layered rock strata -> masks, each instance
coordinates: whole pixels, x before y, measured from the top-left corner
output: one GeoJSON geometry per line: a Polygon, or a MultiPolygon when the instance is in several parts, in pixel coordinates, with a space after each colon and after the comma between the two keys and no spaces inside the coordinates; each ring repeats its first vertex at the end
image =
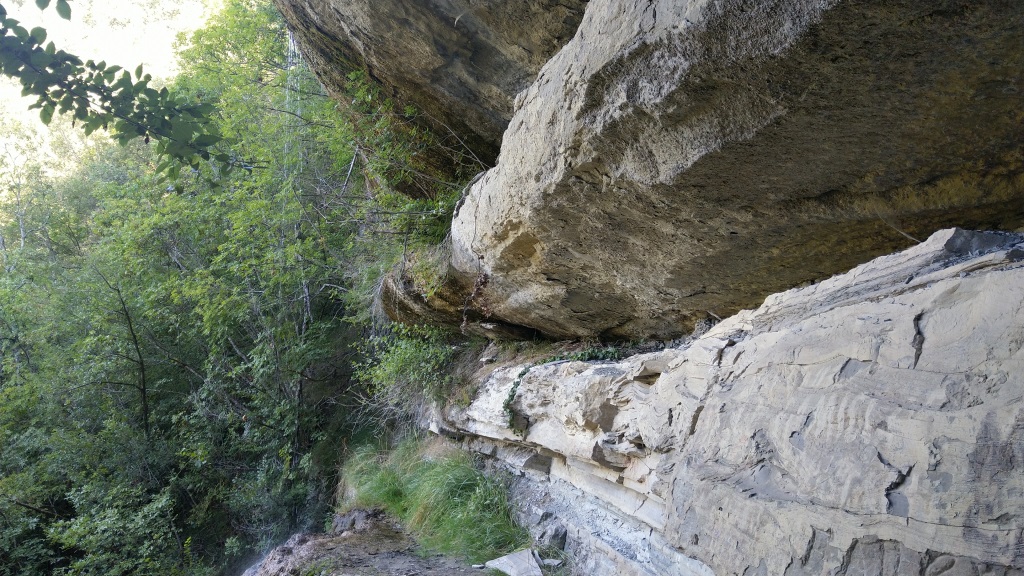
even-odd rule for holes
{"type": "Polygon", "coordinates": [[[466,146],[486,164],[496,157],[501,138],[512,114],[512,99],[532,82],[541,66],[574,35],[587,0],[275,0],[301,45],[304,56],[325,86],[334,93],[342,93],[349,71],[365,70],[403,103],[415,105],[440,136],[456,135],[453,146],[466,146]]]}
{"type": "Polygon", "coordinates": [[[1024,225],[1024,7],[1001,0],[898,1],[592,0],[574,38],[544,66],[535,82],[515,100],[515,114],[505,134],[498,165],[473,186],[453,223],[454,263],[464,288],[487,281],[472,304],[495,320],[534,328],[552,337],[665,338],[685,334],[709,312],[720,317],[757,304],[768,294],[827,277],[951,225],[988,229],[1015,229],[1024,225]]]}
{"type": "Polygon", "coordinates": [[[943,230],[910,250],[877,259],[820,283],[770,296],[760,308],[730,317],[687,345],[613,362],[555,362],[537,366],[501,366],[486,378],[469,408],[451,411],[438,426],[465,436],[468,446],[502,458],[525,474],[520,488],[546,522],[561,521],[581,555],[580,574],[766,575],[837,574],[924,575],[1024,575],[1024,237],[1016,234],[943,230]]]}

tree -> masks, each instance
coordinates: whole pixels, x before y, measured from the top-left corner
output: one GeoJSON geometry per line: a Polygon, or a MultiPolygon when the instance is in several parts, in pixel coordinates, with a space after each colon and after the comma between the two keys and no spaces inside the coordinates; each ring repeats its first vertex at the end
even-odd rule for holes
{"type": "MultiPolygon", "coordinates": [[[[408,115],[353,75],[349,106],[330,100],[290,44],[279,15],[264,0],[229,0],[206,28],[182,42],[182,72],[167,91],[177,101],[218,107],[200,128],[229,142],[239,156],[269,159],[259,170],[224,171],[214,155],[187,165],[171,191],[157,173],[167,160],[166,137],[146,130],[159,144],[151,148],[130,123],[121,147],[99,139],[75,153],[81,165],[56,176],[34,165],[0,161],[0,206],[4,264],[0,285],[0,575],[226,573],[242,555],[277,542],[295,528],[319,523],[333,489],[340,437],[351,433],[357,419],[349,407],[361,390],[351,377],[354,342],[362,338],[375,273],[393,265],[406,249],[443,236],[458,189],[423,177],[418,200],[394,192],[395,182],[409,182],[411,158],[431,140],[409,126],[408,115]]],[[[101,129],[107,98],[171,103],[147,92],[145,75],[78,61],[42,46],[45,32],[24,31],[6,18],[2,40],[25,49],[25,57],[3,56],[15,73],[27,75],[30,93],[42,92],[41,114],[59,113],[66,98],[68,116],[78,125],[101,129]],[[83,73],[69,77],[87,84],[86,104],[53,81],[55,61],[83,73]],[[45,66],[46,79],[25,63],[35,57],[45,66]]]]}

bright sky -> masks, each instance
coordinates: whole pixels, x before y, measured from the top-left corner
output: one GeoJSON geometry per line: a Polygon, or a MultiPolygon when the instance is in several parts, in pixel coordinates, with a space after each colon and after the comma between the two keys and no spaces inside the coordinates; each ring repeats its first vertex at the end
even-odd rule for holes
{"type": "MultiPolygon", "coordinates": [[[[110,65],[116,64],[130,70],[143,63],[146,72],[157,78],[167,78],[175,73],[174,43],[178,32],[193,30],[203,25],[206,19],[219,4],[219,0],[70,0],[72,15],[70,21],[63,20],[57,14],[53,2],[47,10],[40,11],[33,0],[1,0],[10,16],[16,18],[28,29],[38,26],[44,27],[48,32],[47,42],[53,41],[58,49],[63,49],[86,60],[105,61],[110,65]]],[[[38,122],[38,111],[26,110],[35,99],[22,97],[15,81],[0,76],[0,113],[6,117],[38,122]]]]}

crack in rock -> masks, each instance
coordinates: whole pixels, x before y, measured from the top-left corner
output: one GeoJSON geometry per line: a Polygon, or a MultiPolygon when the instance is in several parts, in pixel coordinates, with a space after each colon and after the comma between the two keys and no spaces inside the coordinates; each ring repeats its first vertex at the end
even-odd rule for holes
{"type": "Polygon", "coordinates": [[[916,315],[913,320],[915,334],[911,343],[911,344],[915,350],[915,355],[912,368],[916,369],[921,356],[925,339],[921,327],[921,321],[924,315],[924,311],[916,315]]]}

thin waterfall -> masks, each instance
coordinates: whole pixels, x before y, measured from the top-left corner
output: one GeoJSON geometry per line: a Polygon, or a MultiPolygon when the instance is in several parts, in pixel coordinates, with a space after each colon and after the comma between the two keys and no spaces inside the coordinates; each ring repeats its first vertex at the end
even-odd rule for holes
{"type": "MultiPolygon", "coordinates": [[[[302,58],[294,34],[289,29],[288,34],[288,45],[286,59],[285,105],[284,110],[298,118],[302,118],[301,74],[299,68],[302,62],[302,58]]],[[[301,145],[296,145],[293,153],[293,144],[298,136],[297,132],[301,131],[301,126],[297,126],[294,130],[290,130],[285,145],[285,155],[286,159],[284,173],[286,179],[292,176],[297,176],[301,171],[303,160],[303,151],[301,145]]]]}

